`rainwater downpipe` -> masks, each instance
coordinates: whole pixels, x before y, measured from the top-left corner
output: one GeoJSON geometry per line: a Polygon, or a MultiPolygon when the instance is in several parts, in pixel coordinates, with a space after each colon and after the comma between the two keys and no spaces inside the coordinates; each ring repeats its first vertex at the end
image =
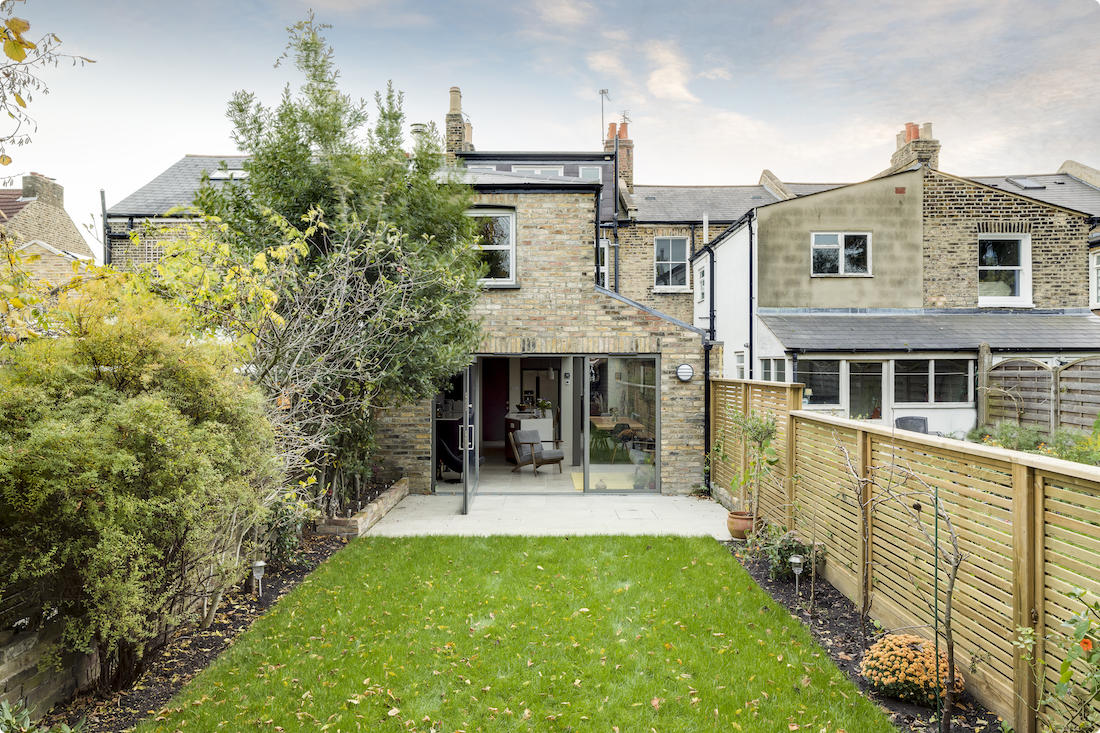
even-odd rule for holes
{"type": "MultiPolygon", "coordinates": [[[[707,284],[708,290],[708,322],[707,337],[704,343],[704,413],[704,443],[708,456],[711,449],[711,354],[716,334],[715,299],[716,255],[713,247],[707,242],[709,275],[707,284]]],[[[706,478],[709,487],[711,487],[711,478],[708,467],[708,474],[706,478]]]]}
{"type": "Polygon", "coordinates": [[[750,210],[747,224],[749,237],[748,248],[748,283],[749,287],[748,340],[748,354],[747,375],[748,379],[752,379],[754,374],[754,339],[755,307],[756,293],[755,295],[754,250],[753,219],[755,210],[750,210]]]}
{"type": "Polygon", "coordinates": [[[620,285],[619,278],[619,211],[618,207],[619,203],[619,139],[617,133],[615,137],[614,150],[613,189],[614,211],[613,231],[614,241],[614,291],[618,294],[620,285]]]}

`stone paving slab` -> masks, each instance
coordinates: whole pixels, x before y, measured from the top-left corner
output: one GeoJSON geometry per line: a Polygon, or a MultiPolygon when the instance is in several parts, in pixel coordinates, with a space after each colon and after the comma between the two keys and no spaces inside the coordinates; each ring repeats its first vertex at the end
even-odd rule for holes
{"type": "Polygon", "coordinates": [[[682,496],[640,495],[631,496],[607,495],[560,496],[488,495],[475,496],[471,514],[460,515],[461,497],[454,495],[408,495],[366,534],[374,536],[464,535],[473,536],[501,535],[655,535],[710,536],[720,539],[730,538],[725,523],[727,510],[713,500],[682,496]]]}

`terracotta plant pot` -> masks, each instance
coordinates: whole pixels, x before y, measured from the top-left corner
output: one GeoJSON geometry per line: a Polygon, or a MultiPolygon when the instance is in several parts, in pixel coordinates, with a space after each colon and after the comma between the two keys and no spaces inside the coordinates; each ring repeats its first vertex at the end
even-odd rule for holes
{"type": "Polygon", "coordinates": [[[752,518],[752,513],[744,511],[729,511],[727,518],[727,527],[731,535],[735,539],[745,539],[747,534],[751,532],[753,523],[752,518]]]}

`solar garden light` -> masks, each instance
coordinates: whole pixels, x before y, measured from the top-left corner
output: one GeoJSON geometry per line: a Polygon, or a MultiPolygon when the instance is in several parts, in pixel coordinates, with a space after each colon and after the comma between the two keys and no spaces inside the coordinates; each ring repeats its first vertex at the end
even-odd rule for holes
{"type": "Polygon", "coordinates": [[[799,595],[798,589],[799,585],[799,577],[803,570],[804,562],[804,558],[798,554],[794,554],[789,557],[789,561],[793,572],[795,576],[796,596],[799,595]]]}
{"type": "Polygon", "coordinates": [[[259,598],[262,598],[262,580],[265,570],[266,562],[262,560],[255,560],[252,565],[252,573],[257,585],[257,594],[259,598]]]}

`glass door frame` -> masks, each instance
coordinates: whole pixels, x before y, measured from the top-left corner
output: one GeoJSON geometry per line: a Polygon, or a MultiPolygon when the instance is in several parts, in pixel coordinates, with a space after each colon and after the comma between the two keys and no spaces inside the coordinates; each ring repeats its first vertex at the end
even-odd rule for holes
{"type": "Polygon", "coordinates": [[[583,493],[624,495],[629,494],[658,494],[662,493],[661,468],[662,458],[661,441],[662,419],[662,381],[661,358],[660,354],[603,354],[584,354],[584,400],[582,442],[583,446],[583,493]],[[591,383],[590,376],[592,359],[626,358],[653,359],[655,366],[655,403],[656,407],[655,424],[655,491],[635,490],[631,491],[605,490],[592,489],[590,485],[591,397],[591,383]]]}
{"type": "Polygon", "coordinates": [[[874,358],[860,359],[844,359],[843,380],[845,415],[851,419],[852,407],[851,381],[852,377],[851,367],[852,363],[861,364],[879,364],[881,368],[880,373],[880,415],[878,419],[868,418],[861,418],[871,422],[880,422],[891,425],[893,420],[888,420],[888,414],[890,410],[889,396],[893,391],[888,391],[888,387],[892,387],[893,376],[890,367],[891,363],[890,359],[880,359],[874,358]]]}
{"type": "Polygon", "coordinates": [[[478,489],[480,460],[477,412],[475,408],[479,396],[478,383],[480,376],[477,359],[463,370],[463,416],[459,431],[459,447],[462,454],[463,466],[463,484],[461,512],[464,516],[469,513],[478,489]]]}

